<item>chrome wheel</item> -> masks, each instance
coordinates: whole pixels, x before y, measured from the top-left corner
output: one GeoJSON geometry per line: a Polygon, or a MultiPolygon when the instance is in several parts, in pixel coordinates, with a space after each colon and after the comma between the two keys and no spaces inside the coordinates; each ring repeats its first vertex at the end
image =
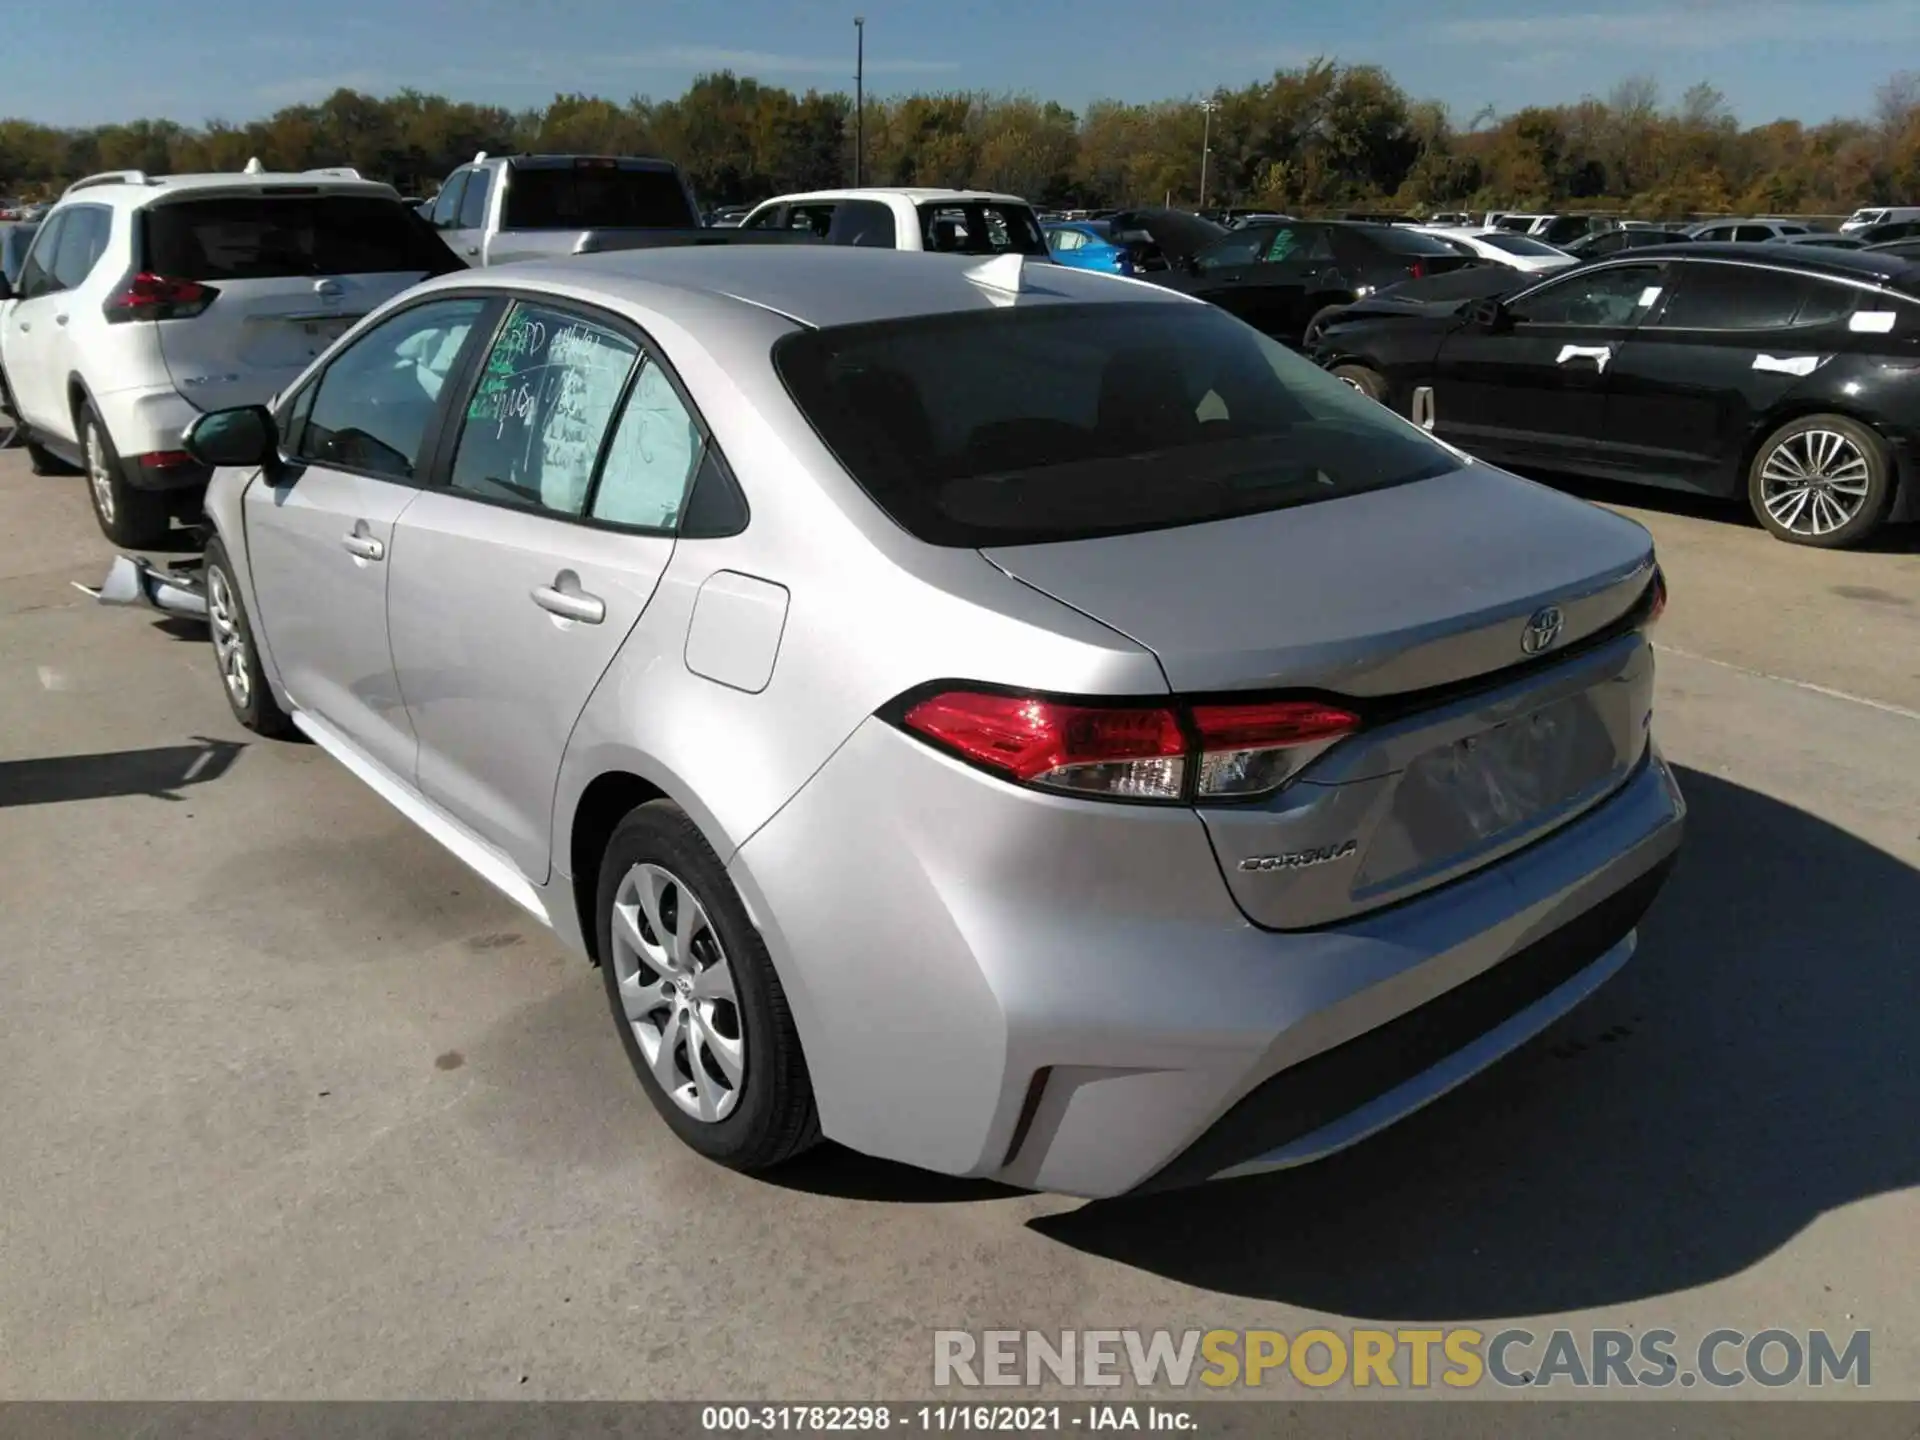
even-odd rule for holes
{"type": "Polygon", "coordinates": [[[239,607],[225,571],[217,567],[209,567],[206,577],[209,621],[217,663],[234,709],[245,711],[251,699],[248,646],[240,624],[239,607]]]}
{"type": "Polygon", "coordinates": [[[85,452],[86,470],[95,505],[103,523],[108,526],[113,525],[115,512],[112,477],[99,431],[96,425],[89,422],[85,428],[85,452]]]}
{"type": "Polygon", "coordinates": [[[745,1077],[746,1039],[728,958],[700,900],[681,879],[658,865],[643,863],[633,866],[618,886],[613,902],[611,962],[622,1009],[649,1070],[665,1094],[688,1116],[710,1124],[726,1119],[737,1106],[745,1077]]]}
{"type": "Polygon", "coordinates": [[[1761,502],[1774,522],[1791,533],[1811,537],[1828,536],[1853,521],[1867,504],[1871,479],[1870,461],[1854,441],[1836,430],[1813,428],[1779,440],[1760,466],[1761,502]]]}

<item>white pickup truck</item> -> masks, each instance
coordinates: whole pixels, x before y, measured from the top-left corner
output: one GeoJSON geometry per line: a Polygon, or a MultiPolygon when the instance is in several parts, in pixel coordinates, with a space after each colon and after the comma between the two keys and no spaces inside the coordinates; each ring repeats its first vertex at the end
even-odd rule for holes
{"type": "Polygon", "coordinates": [[[736,229],[704,229],[693,194],[680,170],[669,161],[654,158],[571,155],[489,156],[483,152],[449,176],[423,214],[456,256],[475,267],[606,251],[704,243],[748,243],[789,237],[746,236],[736,229]]]}

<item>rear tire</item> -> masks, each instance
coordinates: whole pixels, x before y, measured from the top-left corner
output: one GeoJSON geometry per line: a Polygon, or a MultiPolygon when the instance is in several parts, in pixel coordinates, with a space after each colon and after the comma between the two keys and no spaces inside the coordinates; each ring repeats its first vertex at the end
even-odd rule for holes
{"type": "Polygon", "coordinates": [[[680,808],[661,799],[633,809],[614,831],[601,862],[596,904],[597,944],[609,1005],[629,1061],[653,1105],[681,1140],[707,1158],[744,1172],[768,1169],[819,1143],[821,1136],[810,1079],[790,1009],[765,946],[710,844],[680,808]]]}
{"type": "Polygon", "coordinates": [[[1884,440],[1870,428],[1844,415],[1817,414],[1796,418],[1767,437],[1755,455],[1748,472],[1748,498],[1755,517],[1776,539],[1819,548],[1848,549],[1867,540],[1883,523],[1893,500],[1895,479],[1891,456],[1884,440]]]}
{"type": "Polygon", "coordinates": [[[278,705],[261,665],[258,648],[229,559],[217,537],[208,544],[205,554],[203,577],[208,603],[208,620],[216,661],[230,709],[243,727],[266,738],[290,738],[296,731],[289,715],[278,705]]]}
{"type": "Polygon", "coordinates": [[[136,549],[154,547],[164,542],[170,530],[170,507],[165,493],[135,489],[126,483],[119,456],[91,400],[82,404],[79,426],[90,500],[102,533],[114,543],[136,549]]]}
{"type": "Polygon", "coordinates": [[[1369,367],[1355,363],[1347,363],[1333,367],[1329,373],[1377,402],[1385,403],[1387,385],[1383,376],[1369,367]]]}

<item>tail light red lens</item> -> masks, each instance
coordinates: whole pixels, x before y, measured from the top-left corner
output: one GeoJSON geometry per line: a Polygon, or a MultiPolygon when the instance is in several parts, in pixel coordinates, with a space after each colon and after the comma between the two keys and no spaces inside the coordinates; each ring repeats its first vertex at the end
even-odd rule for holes
{"type": "Polygon", "coordinates": [[[1656,565],[1651,583],[1652,595],[1645,624],[1650,627],[1660,619],[1667,605],[1668,593],[1663,571],[1656,565]]]}
{"type": "Polygon", "coordinates": [[[1286,701],[1237,705],[1199,705],[1190,710],[1200,746],[1196,793],[1201,797],[1237,798],[1266,793],[1284,784],[1314,758],[1360,727],[1359,717],[1343,709],[1313,701],[1286,701]]]}
{"type": "Polygon", "coordinates": [[[169,469],[178,468],[192,464],[192,457],[185,451],[146,452],[137,457],[139,466],[144,469],[169,469]]]}
{"type": "Polygon", "coordinates": [[[1310,701],[1128,708],[953,689],[912,704],[901,718],[905,727],[967,760],[1022,784],[1088,796],[1165,802],[1245,799],[1276,791],[1323,751],[1360,727],[1359,717],[1337,707],[1310,701]]]}
{"type": "Polygon", "coordinates": [[[1046,788],[1120,798],[1178,800],[1184,788],[1186,741],[1173,710],[1094,707],[1032,697],[951,691],[917,702],[903,716],[906,726],[970,760],[1020,782],[1046,788]]]}
{"type": "Polygon", "coordinates": [[[218,296],[219,290],[195,281],[173,279],[147,272],[139,272],[129,277],[103,303],[105,318],[111,323],[190,318],[203,312],[218,296]]]}
{"type": "Polygon", "coordinates": [[[1424,279],[1427,273],[1426,264],[1423,260],[1415,259],[1408,267],[1410,278],[1415,279],[1424,279]]]}

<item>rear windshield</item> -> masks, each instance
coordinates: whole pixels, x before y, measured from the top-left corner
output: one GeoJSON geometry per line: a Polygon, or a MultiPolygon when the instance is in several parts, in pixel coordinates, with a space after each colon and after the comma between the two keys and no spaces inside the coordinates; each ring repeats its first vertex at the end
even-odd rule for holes
{"type": "Polygon", "coordinates": [[[775,345],[773,361],[795,402],[856,482],[905,530],[934,545],[971,547],[1059,541],[1169,527],[1287,508],[1441,474],[1461,462],[1415,427],[1221,310],[1197,305],[1150,303],[1015,307],[794,333],[775,345]]]}
{"type": "Polygon", "coordinates": [[[1561,257],[1566,253],[1549,244],[1513,232],[1495,231],[1476,237],[1483,243],[1508,253],[1524,256],[1549,257],[1561,257]]]}
{"type": "Polygon", "coordinates": [[[513,166],[507,192],[502,227],[510,229],[687,228],[699,225],[677,174],[664,170],[582,165],[566,166],[513,166]]]}
{"type": "Polygon", "coordinates": [[[1450,255],[1462,253],[1462,248],[1450,243],[1446,238],[1401,227],[1379,226],[1358,227],[1366,237],[1384,249],[1397,254],[1422,255],[1450,255]]]}
{"type": "Polygon", "coordinates": [[[990,202],[969,202],[949,204],[923,204],[918,207],[925,249],[949,253],[980,254],[1017,253],[1042,256],[1048,253],[1044,236],[1030,208],[1023,204],[990,202]]]}
{"type": "Polygon", "coordinates": [[[248,195],[180,201],[149,206],[144,213],[146,267],[169,278],[207,281],[410,272],[447,273],[458,263],[424,222],[397,200],[361,195],[248,195]]]}

